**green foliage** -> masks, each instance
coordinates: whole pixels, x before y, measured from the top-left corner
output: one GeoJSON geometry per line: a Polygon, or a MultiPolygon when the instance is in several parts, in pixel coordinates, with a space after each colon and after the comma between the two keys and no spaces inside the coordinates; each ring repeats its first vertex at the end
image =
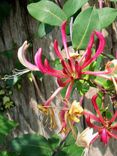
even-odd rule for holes
{"type": "Polygon", "coordinates": [[[70,134],[65,140],[60,142],[60,141],[59,137],[55,136],[52,136],[54,137],[48,139],[48,140],[42,136],[34,134],[26,134],[22,136],[20,136],[18,137],[13,139],[11,145],[12,150],[22,156],[39,156],[37,155],[44,156],[51,156],[54,152],[57,156],[61,155],[62,156],[64,154],[66,156],[76,156],[76,153],[79,156],[82,154],[83,150],[83,148],[79,147],[75,144],[75,140],[74,140],[72,135],[70,134]]]}
{"type": "Polygon", "coordinates": [[[103,95],[101,91],[100,93],[99,91],[98,96],[96,100],[97,103],[100,110],[102,110],[102,103],[103,95]]]}
{"type": "Polygon", "coordinates": [[[111,24],[115,19],[117,16],[117,9],[111,8],[105,7],[107,8],[98,9],[99,19],[100,29],[105,28],[111,24]]]}
{"type": "Polygon", "coordinates": [[[62,66],[60,60],[60,58],[59,60],[58,58],[54,60],[53,64],[56,70],[57,69],[58,70],[62,70],[62,66]]]}
{"type": "Polygon", "coordinates": [[[5,151],[1,151],[3,152],[0,152],[0,156],[19,156],[14,153],[9,152],[5,151]]]}
{"type": "Polygon", "coordinates": [[[104,79],[106,78],[96,77],[95,80],[96,83],[104,88],[104,89],[113,91],[114,87],[113,89],[114,85],[113,87],[113,82],[109,80],[104,79]]]}
{"type": "Polygon", "coordinates": [[[72,133],[70,133],[64,143],[64,145],[62,149],[62,153],[61,151],[60,154],[58,152],[58,156],[60,155],[63,156],[81,156],[83,152],[84,148],[80,147],[79,147],[75,144],[75,140],[72,135],[72,133]]]}
{"type": "Polygon", "coordinates": [[[11,98],[12,94],[12,90],[6,85],[4,86],[1,81],[0,92],[0,112],[3,112],[15,106],[14,102],[11,98]]]}
{"type": "Polygon", "coordinates": [[[67,0],[63,7],[63,11],[66,13],[67,17],[70,17],[71,16],[79,10],[88,0],[67,0]]]}
{"type": "Polygon", "coordinates": [[[89,89],[90,86],[88,82],[83,80],[76,80],[75,83],[75,88],[77,88],[77,91],[81,94],[79,95],[84,95],[89,89]]]}
{"type": "Polygon", "coordinates": [[[60,26],[65,19],[66,21],[66,16],[64,12],[54,3],[50,1],[46,0],[42,1],[36,3],[32,3],[27,6],[29,12],[33,17],[39,21],[55,26],[56,24],[56,26],[60,26]]]}
{"type": "Polygon", "coordinates": [[[13,121],[8,120],[7,118],[2,115],[0,115],[0,144],[1,144],[5,141],[5,137],[11,132],[12,129],[13,131],[13,127],[14,129],[17,125],[17,123],[13,121]]]}
{"type": "Polygon", "coordinates": [[[46,139],[42,136],[41,136],[34,134],[25,134],[25,135],[17,137],[18,138],[13,139],[11,144],[12,148],[16,153],[20,153],[21,156],[39,156],[37,155],[44,156],[50,156],[52,152],[52,151],[48,142],[47,139],[46,139]]]}
{"type": "Polygon", "coordinates": [[[99,18],[97,10],[94,8],[91,7],[87,9],[79,14],[76,18],[73,25],[73,41],[72,39],[73,47],[76,49],[86,49],[90,36],[92,32],[93,31],[99,28],[99,18]]]}
{"type": "Polygon", "coordinates": [[[53,151],[59,146],[60,141],[60,137],[58,135],[54,135],[48,139],[48,142],[50,146],[53,151]]]}
{"type": "Polygon", "coordinates": [[[41,38],[48,34],[49,33],[53,30],[53,26],[51,26],[47,24],[42,23],[39,25],[38,32],[38,36],[41,38]]]}
{"type": "Polygon", "coordinates": [[[117,2],[117,0],[111,0],[109,1],[116,2],[117,2]]]}

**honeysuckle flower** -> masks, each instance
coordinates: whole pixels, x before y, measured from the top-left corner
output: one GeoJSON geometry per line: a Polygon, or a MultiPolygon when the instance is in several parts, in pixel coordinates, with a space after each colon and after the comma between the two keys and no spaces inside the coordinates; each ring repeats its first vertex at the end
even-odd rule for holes
{"type": "Polygon", "coordinates": [[[42,106],[44,105],[39,104],[38,103],[37,108],[41,111],[48,117],[49,115],[50,123],[50,128],[52,129],[56,129],[57,127],[57,126],[54,113],[53,109],[51,108],[46,109],[46,108],[42,106]]]}
{"type": "Polygon", "coordinates": [[[26,55],[26,50],[28,49],[29,45],[27,41],[25,41],[22,46],[18,49],[18,58],[21,64],[25,66],[27,68],[32,71],[39,71],[38,67],[35,65],[34,65],[27,60],[26,55]]]}
{"type": "MultiPolygon", "coordinates": [[[[39,48],[35,55],[35,65],[34,65],[27,60],[26,57],[26,49],[28,48],[29,44],[28,45],[26,40],[23,45],[19,48],[18,53],[18,57],[20,62],[26,67],[31,70],[38,70],[45,74],[47,74],[53,76],[57,78],[57,81],[60,87],[64,87],[68,85],[71,86],[71,87],[68,87],[67,91],[67,93],[68,91],[70,96],[70,91],[72,87],[74,83],[74,80],[79,79],[83,76],[81,75],[87,75],[85,74],[93,75],[97,76],[97,75],[101,76],[102,73],[103,75],[109,73],[106,71],[95,72],[89,71],[85,71],[85,68],[90,65],[93,61],[95,61],[98,56],[102,53],[105,45],[105,40],[103,36],[100,32],[95,31],[91,34],[89,43],[88,44],[87,48],[83,55],[78,59],[74,59],[77,57],[70,56],[70,54],[69,50],[67,46],[66,35],[65,30],[66,32],[66,21],[62,24],[61,28],[62,40],[64,48],[66,55],[66,59],[64,58],[63,57],[58,47],[58,43],[55,39],[54,44],[54,49],[56,54],[60,60],[62,66],[62,70],[57,70],[51,67],[47,59],[44,60],[44,64],[43,65],[42,58],[42,50],[43,49],[39,48]],[[94,43],[94,39],[95,35],[98,39],[99,40],[99,44],[98,47],[94,55],[92,55],[92,48],[94,43]]],[[[59,90],[61,90],[60,88],[59,90]]]]}
{"type": "Polygon", "coordinates": [[[117,139],[117,123],[116,125],[115,121],[117,117],[117,110],[111,119],[109,119],[105,116],[102,115],[100,111],[96,102],[97,96],[98,95],[94,95],[92,99],[92,103],[96,112],[98,116],[95,115],[89,112],[85,111],[84,112],[85,118],[86,116],[86,121],[89,127],[90,127],[96,130],[98,133],[93,140],[92,143],[99,137],[100,137],[101,143],[102,141],[105,145],[106,144],[108,143],[110,138],[114,138],[117,139]],[[97,123],[99,124],[97,126],[96,122],[97,123]],[[94,123],[95,121],[96,123],[94,123]]]}
{"type": "MultiPolygon", "coordinates": [[[[45,107],[48,110],[52,101],[56,96],[63,88],[67,86],[66,94],[64,98],[65,98],[66,101],[69,100],[70,95],[75,81],[76,80],[82,79],[83,75],[91,75],[105,77],[105,75],[109,73],[109,71],[87,71],[86,67],[90,65],[91,63],[95,61],[98,56],[103,52],[105,44],[105,40],[103,36],[100,32],[96,31],[92,32],[88,45],[85,52],[79,57],[75,54],[71,56],[71,54],[67,46],[67,42],[66,35],[65,30],[66,32],[66,22],[65,20],[62,24],[61,28],[62,40],[66,57],[64,58],[61,53],[58,47],[58,43],[56,39],[54,42],[54,49],[57,56],[60,60],[60,61],[62,68],[61,70],[54,69],[54,68],[50,66],[49,61],[46,59],[45,59],[43,64],[42,59],[42,50],[40,47],[36,53],[34,58],[35,64],[30,63],[26,58],[26,50],[28,47],[27,41],[25,41],[23,45],[19,48],[18,53],[18,57],[20,62],[27,68],[31,70],[36,70],[40,71],[44,74],[50,75],[57,78],[57,81],[59,86],[56,90],[47,101],[46,100],[42,107],[45,107]],[[94,54],[92,51],[92,48],[94,44],[95,35],[98,38],[99,42],[98,46],[94,54]]],[[[64,102],[64,109],[61,111],[62,117],[63,115],[65,119],[66,110],[65,112],[66,107],[68,109],[69,107],[64,102]]],[[[43,110],[42,108],[40,109],[43,110]]]]}
{"type": "Polygon", "coordinates": [[[68,104],[68,107],[63,107],[63,110],[61,110],[60,115],[60,119],[62,127],[60,131],[60,133],[65,133],[66,135],[68,131],[69,133],[70,128],[72,131],[74,136],[75,136],[75,132],[73,127],[74,123],[77,123],[81,120],[79,119],[83,114],[83,109],[81,105],[80,106],[80,102],[78,102],[75,100],[71,103],[73,104],[68,104]]]}
{"type": "Polygon", "coordinates": [[[54,45],[54,49],[56,54],[60,60],[62,66],[62,70],[57,70],[51,67],[47,59],[44,60],[44,64],[42,61],[42,49],[39,49],[36,54],[35,57],[35,63],[36,65],[42,73],[50,75],[56,77],[59,85],[59,87],[64,87],[68,85],[67,91],[69,96],[72,89],[74,82],[74,80],[82,78],[82,75],[86,75],[86,74],[98,76],[96,75],[100,75],[99,76],[109,73],[106,71],[95,72],[89,71],[85,71],[85,68],[90,65],[93,61],[95,61],[98,56],[102,53],[105,45],[105,40],[103,36],[100,32],[94,31],[91,35],[90,40],[88,44],[87,48],[83,55],[78,59],[75,58],[77,57],[70,56],[70,54],[69,50],[67,46],[66,36],[65,32],[66,28],[66,21],[62,23],[61,29],[62,39],[64,48],[66,55],[66,59],[64,58],[63,57],[58,47],[58,43],[55,39],[54,45]],[[92,49],[94,42],[94,38],[96,35],[99,40],[99,44],[97,49],[94,55],[92,55],[92,49]]]}
{"type": "Polygon", "coordinates": [[[76,101],[72,101],[74,102],[72,103],[70,108],[68,112],[68,115],[71,120],[75,122],[79,122],[80,121],[79,117],[83,114],[83,109],[80,104],[80,103],[75,100],[76,101]]]}
{"type": "Polygon", "coordinates": [[[93,135],[93,128],[91,128],[87,127],[84,131],[81,132],[83,133],[78,134],[76,142],[77,145],[82,147],[89,148],[90,145],[92,141],[97,135],[97,133],[94,133],[93,135]]]}

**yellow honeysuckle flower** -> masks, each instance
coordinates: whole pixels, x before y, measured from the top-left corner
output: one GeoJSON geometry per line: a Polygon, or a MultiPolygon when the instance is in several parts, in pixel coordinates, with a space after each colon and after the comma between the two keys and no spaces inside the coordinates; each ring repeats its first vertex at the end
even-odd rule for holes
{"type": "Polygon", "coordinates": [[[43,106],[44,105],[37,105],[38,109],[46,115],[49,116],[50,120],[50,128],[52,129],[56,129],[57,128],[57,124],[56,124],[54,112],[52,108],[48,108],[43,106]]]}
{"type": "Polygon", "coordinates": [[[69,117],[72,121],[77,122],[81,121],[79,119],[79,118],[83,113],[83,109],[80,104],[80,103],[75,100],[75,102],[74,100],[68,112],[69,117]]]}

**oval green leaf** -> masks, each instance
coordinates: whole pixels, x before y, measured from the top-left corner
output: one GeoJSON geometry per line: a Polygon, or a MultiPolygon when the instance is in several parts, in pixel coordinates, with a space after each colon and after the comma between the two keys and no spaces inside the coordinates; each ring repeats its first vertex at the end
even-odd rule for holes
{"type": "Polygon", "coordinates": [[[64,12],[54,3],[50,1],[45,0],[43,1],[44,0],[41,1],[36,3],[32,3],[27,6],[27,8],[32,17],[33,17],[39,21],[42,21],[40,22],[45,23],[56,26],[60,26],[64,20],[68,19],[67,18],[64,12]]]}
{"type": "Polygon", "coordinates": [[[40,38],[42,38],[53,30],[54,27],[50,25],[42,23],[41,23],[38,28],[38,32],[37,33],[40,38]]]}
{"type": "Polygon", "coordinates": [[[23,156],[50,156],[52,152],[52,151],[48,142],[43,136],[41,136],[34,134],[25,134],[22,136],[20,136],[12,140],[11,145],[12,150],[17,153],[18,153],[23,156]]]}
{"type": "Polygon", "coordinates": [[[64,4],[63,9],[67,16],[68,17],[72,16],[72,15],[78,11],[88,0],[69,0],[64,4]]]}
{"type": "Polygon", "coordinates": [[[90,36],[92,32],[93,31],[97,29],[98,29],[99,25],[99,20],[98,11],[94,8],[91,7],[86,10],[80,13],[75,20],[73,26],[73,32],[72,36],[73,34],[72,38],[74,39],[72,39],[73,47],[76,49],[86,49],[90,36]]]}
{"type": "Polygon", "coordinates": [[[105,28],[111,24],[115,19],[117,16],[117,9],[112,9],[114,8],[105,7],[107,8],[98,9],[99,19],[100,25],[100,29],[105,28]]]}

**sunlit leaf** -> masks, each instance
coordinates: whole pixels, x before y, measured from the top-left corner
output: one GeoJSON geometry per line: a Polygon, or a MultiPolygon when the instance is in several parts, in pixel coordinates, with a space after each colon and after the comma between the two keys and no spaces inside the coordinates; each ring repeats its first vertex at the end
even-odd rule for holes
{"type": "Polygon", "coordinates": [[[67,16],[68,17],[72,16],[75,12],[76,14],[76,10],[77,11],[89,0],[67,0],[63,7],[63,9],[67,16]]]}
{"type": "Polygon", "coordinates": [[[43,22],[41,23],[46,23],[52,25],[60,26],[64,20],[68,19],[67,18],[64,12],[54,3],[50,1],[46,0],[42,1],[44,0],[41,1],[36,3],[32,3],[27,6],[29,7],[27,7],[29,12],[33,17],[39,21],[43,22]]]}
{"type": "Polygon", "coordinates": [[[106,7],[107,8],[98,9],[99,19],[100,25],[100,29],[105,28],[111,24],[112,24],[112,23],[115,19],[117,16],[117,9],[106,7]]]}
{"type": "Polygon", "coordinates": [[[79,14],[75,20],[73,26],[73,39],[72,44],[73,42],[73,47],[76,49],[86,49],[87,45],[89,41],[90,36],[92,32],[93,31],[97,29],[98,29],[99,25],[99,18],[97,10],[94,8],[91,7],[87,9],[79,14]]]}

